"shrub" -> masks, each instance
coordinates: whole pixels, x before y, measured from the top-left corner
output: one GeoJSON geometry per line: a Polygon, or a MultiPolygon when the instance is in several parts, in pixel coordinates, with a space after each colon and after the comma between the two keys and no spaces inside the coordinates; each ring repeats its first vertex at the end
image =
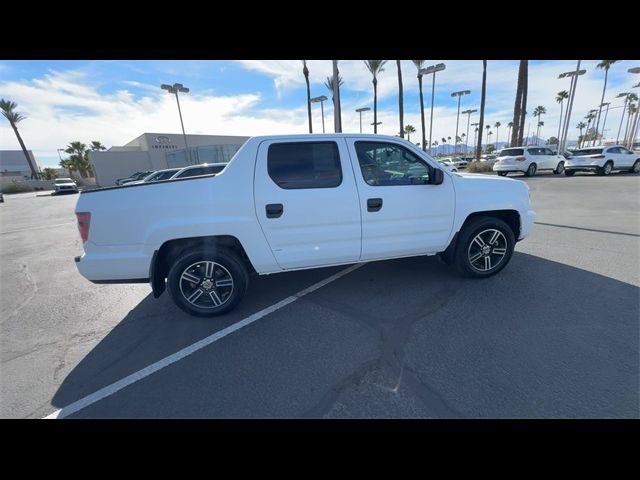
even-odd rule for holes
{"type": "Polygon", "coordinates": [[[19,193],[30,192],[34,191],[33,187],[27,184],[23,183],[18,183],[14,183],[8,184],[2,187],[2,193],[5,194],[19,193]]]}
{"type": "Polygon", "coordinates": [[[493,162],[487,162],[473,161],[468,164],[467,169],[467,173],[483,173],[492,172],[493,162]]]}

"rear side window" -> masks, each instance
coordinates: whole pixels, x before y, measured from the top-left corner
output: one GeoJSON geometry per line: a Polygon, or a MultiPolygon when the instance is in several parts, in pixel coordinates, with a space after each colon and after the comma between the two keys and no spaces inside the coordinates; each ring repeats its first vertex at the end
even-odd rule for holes
{"type": "Polygon", "coordinates": [[[533,156],[544,155],[544,149],[540,148],[530,148],[528,149],[527,150],[528,154],[533,156]]]}
{"type": "Polygon", "coordinates": [[[592,155],[597,154],[601,154],[603,153],[603,149],[599,148],[592,148],[590,149],[583,149],[574,151],[573,154],[575,156],[592,155]]]}
{"type": "Polygon", "coordinates": [[[340,186],[342,178],[338,148],[336,142],[294,142],[292,143],[274,143],[269,146],[267,158],[267,167],[269,176],[280,188],[287,189],[330,188],[340,186]]]}
{"type": "Polygon", "coordinates": [[[524,149],[512,148],[514,149],[505,149],[501,151],[500,156],[520,156],[524,155],[524,149]]]}

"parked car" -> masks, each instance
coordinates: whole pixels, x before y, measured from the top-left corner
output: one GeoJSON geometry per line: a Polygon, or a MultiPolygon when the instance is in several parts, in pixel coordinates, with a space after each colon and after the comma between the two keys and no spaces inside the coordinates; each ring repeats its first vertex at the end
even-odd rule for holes
{"type": "Polygon", "coordinates": [[[54,191],[51,193],[55,195],[63,193],[78,193],[79,191],[78,187],[74,180],[70,178],[56,178],[54,181],[54,191]]]}
{"type": "Polygon", "coordinates": [[[215,174],[220,173],[227,165],[227,163],[215,163],[211,164],[202,164],[185,167],[179,170],[170,177],[172,179],[183,178],[206,175],[215,174]]]}
{"type": "Polygon", "coordinates": [[[458,169],[465,168],[467,167],[468,163],[468,162],[460,157],[449,157],[442,160],[448,163],[447,164],[458,169]]]}
{"type": "Polygon", "coordinates": [[[484,154],[480,156],[480,161],[482,162],[493,161],[497,159],[498,157],[497,155],[493,154],[484,154]]]}
{"type": "Polygon", "coordinates": [[[143,183],[154,182],[169,179],[176,173],[182,169],[180,168],[173,168],[171,169],[167,169],[156,171],[147,176],[140,180],[126,182],[121,185],[127,185],[143,183]]]}
{"type": "Polygon", "coordinates": [[[565,169],[565,158],[561,155],[554,155],[550,149],[546,147],[513,147],[504,149],[500,152],[500,156],[496,160],[492,168],[495,171],[501,176],[505,176],[511,172],[521,172],[530,177],[535,175],[538,171],[545,170],[552,170],[554,174],[561,174],[565,169]]]}
{"type": "Polygon", "coordinates": [[[458,171],[454,164],[451,162],[447,162],[443,160],[438,160],[438,164],[439,163],[447,168],[448,170],[452,172],[456,172],[458,171]]]}
{"type": "Polygon", "coordinates": [[[155,172],[153,171],[146,171],[142,172],[137,172],[127,177],[119,179],[116,180],[116,185],[122,185],[126,182],[130,182],[140,180],[145,177],[155,172]]]}
{"type": "Polygon", "coordinates": [[[629,171],[633,173],[640,173],[640,154],[636,153],[620,145],[603,147],[585,148],[573,151],[571,157],[565,161],[565,176],[572,176],[578,171],[590,171],[605,176],[610,174],[613,170],[622,171],[629,171]]]}
{"type": "Polygon", "coordinates": [[[510,179],[452,174],[414,144],[394,136],[355,134],[331,134],[252,137],[238,151],[220,175],[194,177],[184,180],[82,192],[75,209],[85,254],[74,259],[81,275],[95,283],[150,282],[155,298],[167,288],[174,302],[183,310],[195,316],[216,316],[232,310],[241,300],[247,288],[249,273],[266,274],[403,257],[440,254],[441,259],[466,277],[485,278],[497,273],[509,263],[516,242],[531,234],[535,217],[526,183],[510,179]]]}

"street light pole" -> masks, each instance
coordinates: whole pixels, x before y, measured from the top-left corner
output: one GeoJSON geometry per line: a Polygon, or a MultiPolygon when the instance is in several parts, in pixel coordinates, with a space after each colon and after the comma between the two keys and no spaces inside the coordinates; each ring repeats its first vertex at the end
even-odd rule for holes
{"type": "Polygon", "coordinates": [[[188,146],[187,139],[184,127],[180,104],[179,101],[178,92],[185,93],[189,93],[189,88],[185,87],[179,83],[174,83],[173,85],[163,84],[161,85],[161,89],[166,90],[170,93],[175,95],[177,103],[181,125],[186,149],[190,164],[193,164],[190,150],[188,146]]]}
{"type": "Polygon", "coordinates": [[[323,106],[323,102],[328,99],[327,98],[326,96],[322,95],[322,96],[311,98],[310,101],[312,103],[321,103],[322,120],[323,132],[324,134],[325,132],[324,113],[323,106]]]}
{"type": "Polygon", "coordinates": [[[461,97],[465,95],[467,95],[471,93],[468,89],[463,91],[459,91],[451,93],[451,97],[458,97],[457,122],[456,120],[456,131],[454,141],[454,153],[457,153],[458,133],[459,119],[460,111],[461,97]]]}
{"type": "MultiPolygon", "coordinates": [[[[364,107],[354,110],[359,113],[360,119],[360,133],[362,133],[362,112],[371,110],[371,108],[369,107],[364,107]]],[[[379,123],[381,123],[380,121],[379,123]]]]}
{"type": "Polygon", "coordinates": [[[560,74],[558,78],[571,77],[571,82],[569,98],[562,136],[559,142],[558,151],[561,152],[565,150],[570,121],[577,83],[578,77],[585,74],[587,70],[580,70],[581,60],[578,60],[576,70],[560,74]]]}
{"type": "Polygon", "coordinates": [[[606,102],[601,104],[600,107],[606,106],[605,114],[604,116],[602,130],[602,135],[600,144],[602,145],[604,141],[605,136],[604,136],[606,121],[610,104],[610,102],[606,102]]]}
{"type": "Polygon", "coordinates": [[[430,66],[424,69],[419,70],[419,74],[426,75],[433,73],[432,90],[430,121],[429,144],[429,153],[431,156],[432,150],[432,137],[433,115],[433,111],[435,91],[435,76],[436,72],[445,70],[447,66],[443,63],[438,64],[430,66]]]}
{"type": "Polygon", "coordinates": [[[466,140],[467,142],[469,137],[469,133],[470,117],[471,113],[477,112],[477,109],[469,109],[461,113],[469,115],[468,116],[468,120],[466,134],[466,140]]]}
{"type": "Polygon", "coordinates": [[[622,114],[619,128],[616,139],[616,144],[620,143],[619,142],[619,137],[625,114],[627,106],[629,96],[630,92],[624,92],[619,94],[615,97],[618,98],[625,97],[625,101],[622,114]]]}
{"type": "Polygon", "coordinates": [[[371,124],[373,126],[377,126],[383,123],[381,122],[383,121],[379,121],[374,123],[373,121],[371,124]]]}

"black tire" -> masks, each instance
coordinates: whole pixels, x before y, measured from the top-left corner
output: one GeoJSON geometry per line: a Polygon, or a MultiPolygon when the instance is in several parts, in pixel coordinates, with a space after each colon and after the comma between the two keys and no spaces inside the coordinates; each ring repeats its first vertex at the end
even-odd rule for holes
{"type": "MultiPolygon", "coordinates": [[[[457,271],[463,276],[471,278],[483,278],[491,276],[497,273],[505,267],[509,262],[515,246],[515,236],[510,226],[500,219],[493,217],[477,217],[468,222],[463,228],[459,235],[455,251],[454,266],[457,271]],[[503,256],[489,252],[490,264],[499,258],[501,259],[487,270],[483,271],[477,267],[477,260],[471,263],[470,256],[473,258],[477,253],[471,247],[476,237],[480,234],[484,237],[490,238],[493,234],[490,232],[484,233],[488,230],[493,230],[498,231],[503,235],[493,244],[505,250],[503,256]]],[[[491,246],[487,241],[485,244],[491,246]]],[[[478,245],[474,243],[474,248],[478,245]]],[[[484,259],[483,255],[480,259],[484,259]]]]}
{"type": "Polygon", "coordinates": [[[613,162],[609,161],[607,161],[603,167],[598,170],[598,174],[602,176],[606,176],[610,175],[610,174],[613,169],[613,162]]]}
{"type": "Polygon", "coordinates": [[[555,174],[562,174],[565,170],[564,165],[564,161],[560,161],[557,166],[555,170],[552,172],[555,174]]]}
{"type": "Polygon", "coordinates": [[[574,170],[566,170],[565,168],[564,173],[564,175],[570,177],[575,175],[576,171],[574,170]]]}
{"type": "Polygon", "coordinates": [[[211,317],[221,315],[230,311],[242,300],[248,285],[248,274],[245,266],[241,259],[233,252],[225,249],[195,247],[184,252],[175,259],[168,273],[167,286],[171,296],[178,307],[190,315],[202,317],[211,317]],[[202,280],[200,284],[190,282],[182,277],[185,272],[189,273],[202,280]],[[209,279],[218,278],[226,283],[230,277],[232,284],[218,287],[215,282],[205,283],[209,279]],[[205,262],[213,262],[210,277],[205,270],[206,266],[205,262]],[[197,295],[194,301],[197,305],[188,301],[187,296],[197,295]],[[217,301],[221,302],[218,306],[214,305],[217,301]]]}
{"type": "Polygon", "coordinates": [[[506,176],[508,172],[502,172],[498,171],[497,174],[500,176],[506,176]]]}
{"type": "Polygon", "coordinates": [[[530,177],[531,177],[535,176],[537,169],[537,165],[534,163],[532,163],[527,169],[526,173],[525,171],[525,176],[530,177]]]}
{"type": "Polygon", "coordinates": [[[630,170],[630,172],[636,174],[640,173],[640,160],[636,160],[636,161],[633,166],[630,170]]]}

